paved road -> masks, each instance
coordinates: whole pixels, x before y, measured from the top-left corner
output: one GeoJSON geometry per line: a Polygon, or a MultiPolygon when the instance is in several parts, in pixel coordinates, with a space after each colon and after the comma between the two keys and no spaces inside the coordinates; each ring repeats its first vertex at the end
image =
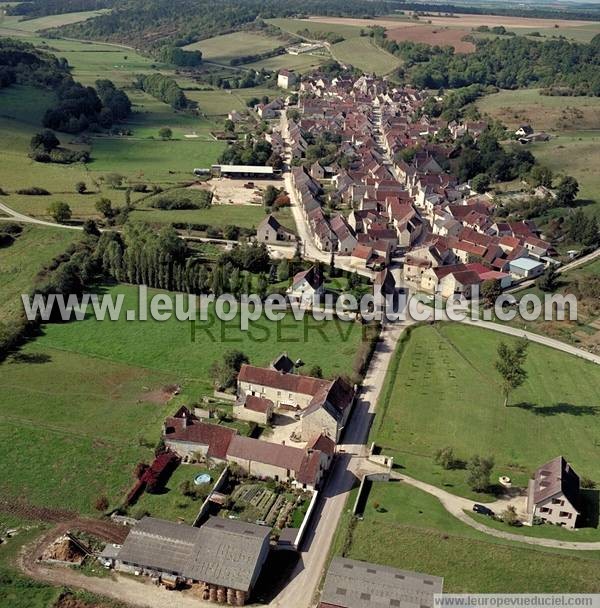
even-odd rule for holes
{"type": "Polygon", "coordinates": [[[470,319],[464,319],[463,323],[468,325],[477,326],[482,328],[517,337],[524,337],[531,341],[555,349],[600,365],[600,356],[588,352],[555,339],[531,332],[496,323],[483,321],[474,321],[470,319]]]}
{"type": "Polygon", "coordinates": [[[82,226],[66,225],[37,219],[20,213],[12,209],[0,201],[0,212],[4,213],[9,217],[0,217],[0,220],[16,221],[20,222],[52,227],[57,228],[55,227],[74,230],[82,230],[82,226]]]}
{"type": "Polygon", "coordinates": [[[377,403],[392,356],[404,327],[397,325],[386,327],[382,333],[382,337],[374,354],[361,391],[343,438],[336,464],[322,492],[320,505],[315,513],[303,544],[301,554],[301,559],[290,582],[270,605],[277,608],[308,608],[314,604],[313,599],[323,572],[337,525],[343,511],[348,494],[357,480],[355,473],[363,460],[360,456],[363,452],[377,403]]]}

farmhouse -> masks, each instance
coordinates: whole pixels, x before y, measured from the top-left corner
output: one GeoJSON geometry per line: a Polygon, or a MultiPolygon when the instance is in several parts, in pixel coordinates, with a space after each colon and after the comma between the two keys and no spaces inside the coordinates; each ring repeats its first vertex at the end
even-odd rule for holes
{"type": "Polygon", "coordinates": [[[288,410],[301,410],[301,435],[303,440],[308,441],[315,436],[323,434],[338,442],[349,417],[355,399],[355,388],[339,377],[332,381],[300,375],[286,373],[267,368],[261,368],[244,364],[238,376],[237,399],[241,400],[253,396],[272,401],[276,407],[288,410]]]}
{"type": "Polygon", "coordinates": [[[578,507],[580,500],[580,478],[563,456],[559,456],[540,467],[529,482],[528,489],[527,512],[531,523],[536,516],[544,521],[572,529],[576,527],[578,517],[580,513],[578,507]]]}
{"type": "Polygon", "coordinates": [[[261,242],[291,241],[295,239],[295,234],[280,224],[278,220],[270,213],[266,218],[261,221],[257,228],[257,234],[256,239],[261,242]]]}
{"type": "Polygon", "coordinates": [[[165,420],[163,436],[166,447],[184,460],[197,459],[199,456],[217,461],[238,464],[247,474],[291,483],[304,489],[314,490],[318,487],[330,461],[328,455],[315,449],[305,449],[239,436],[235,430],[219,425],[201,422],[184,407],[176,415],[165,420]]]}
{"type": "Polygon", "coordinates": [[[145,516],[129,533],[115,560],[115,568],[120,571],[159,577],[164,582],[176,582],[178,579],[191,585],[198,593],[202,599],[242,607],[247,601],[269,554],[269,542],[270,528],[244,522],[212,517],[202,527],[197,528],[145,516]]]}
{"type": "Polygon", "coordinates": [[[339,557],[333,559],[327,573],[319,608],[430,608],[434,605],[434,595],[442,592],[444,579],[435,576],[400,570],[393,568],[339,557]]]}

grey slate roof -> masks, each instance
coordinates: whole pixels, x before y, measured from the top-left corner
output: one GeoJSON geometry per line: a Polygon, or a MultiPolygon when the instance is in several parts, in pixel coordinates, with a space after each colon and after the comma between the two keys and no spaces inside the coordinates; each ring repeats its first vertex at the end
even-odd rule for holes
{"type": "Polygon", "coordinates": [[[200,528],[200,542],[196,545],[194,558],[190,566],[186,570],[185,576],[193,579],[236,589],[249,590],[264,541],[269,538],[270,528],[233,520],[213,517],[206,524],[200,528]]]}
{"type": "Polygon", "coordinates": [[[119,561],[153,570],[171,573],[187,578],[245,591],[250,589],[255,571],[259,565],[263,545],[268,542],[270,528],[253,524],[214,517],[201,527],[197,528],[145,516],[129,533],[118,555],[119,561]]]}
{"type": "Polygon", "coordinates": [[[442,593],[443,579],[439,577],[402,570],[344,558],[335,558],[329,567],[321,599],[321,603],[343,608],[420,608],[433,606],[433,593],[442,593]]]}

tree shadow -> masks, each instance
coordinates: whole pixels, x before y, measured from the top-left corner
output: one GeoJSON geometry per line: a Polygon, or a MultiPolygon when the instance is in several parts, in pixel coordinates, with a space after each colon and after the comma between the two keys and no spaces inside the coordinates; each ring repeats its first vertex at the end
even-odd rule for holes
{"type": "Polygon", "coordinates": [[[51,361],[51,356],[45,353],[24,353],[18,352],[11,355],[8,360],[9,363],[14,363],[19,364],[19,363],[42,364],[47,363],[51,361]]]}
{"type": "Polygon", "coordinates": [[[551,416],[559,414],[566,414],[576,416],[594,416],[600,414],[600,406],[582,405],[576,405],[562,402],[547,406],[540,405],[527,402],[523,402],[510,406],[529,411],[537,415],[544,416],[551,416]]]}

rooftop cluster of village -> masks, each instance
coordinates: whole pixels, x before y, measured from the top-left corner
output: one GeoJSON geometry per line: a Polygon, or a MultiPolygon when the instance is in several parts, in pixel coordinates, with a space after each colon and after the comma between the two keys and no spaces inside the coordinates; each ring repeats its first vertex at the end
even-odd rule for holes
{"type": "MultiPolygon", "coordinates": [[[[363,75],[356,79],[346,76],[329,77],[322,74],[306,75],[299,84],[286,72],[285,87],[290,82],[298,88],[298,103],[285,109],[282,99],[258,109],[271,119],[282,110],[282,120],[267,136],[273,148],[291,163],[292,194],[301,209],[308,230],[317,247],[324,252],[333,252],[356,269],[379,270],[402,259],[404,280],[419,291],[470,295],[473,286],[489,280],[500,281],[504,288],[515,281],[540,275],[556,253],[532,221],[500,221],[492,195],[477,193],[469,182],[462,182],[452,171],[452,160],[457,154],[456,142],[467,135],[476,141],[488,126],[485,121],[449,121],[426,114],[426,92],[410,88],[400,88],[382,79],[363,75]],[[337,153],[311,163],[306,160],[314,154],[315,143],[330,142],[337,144],[337,153]]],[[[276,228],[267,236],[259,228],[258,239],[289,238],[276,228]]]]}

